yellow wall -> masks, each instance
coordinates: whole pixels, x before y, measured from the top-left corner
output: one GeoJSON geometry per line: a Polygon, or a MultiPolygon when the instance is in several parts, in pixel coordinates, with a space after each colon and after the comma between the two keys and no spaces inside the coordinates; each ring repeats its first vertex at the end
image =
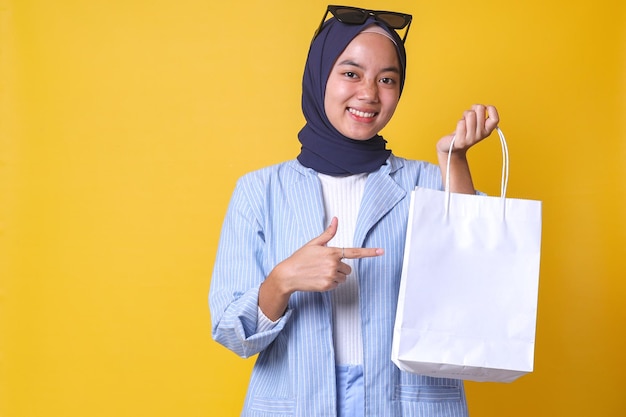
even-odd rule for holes
{"type": "MultiPolygon", "coordinates": [[[[235,416],[239,412],[253,360],[242,360],[212,341],[206,297],[221,223],[236,177],[252,169],[294,157],[299,149],[295,134],[303,123],[299,105],[301,73],[310,37],[324,10],[327,1],[228,2],[189,0],[0,0],[0,417],[235,416]]],[[[470,410],[474,416],[626,416],[623,375],[626,370],[626,272],[626,168],[626,23],[624,2],[610,0],[501,2],[364,0],[359,5],[411,12],[415,17],[408,41],[409,78],[397,115],[384,133],[396,154],[434,161],[434,141],[452,128],[463,110],[475,101],[498,104],[511,152],[510,196],[544,200],[544,237],[535,372],[511,384],[468,384],[470,410]]],[[[478,188],[493,194],[498,191],[499,147],[494,137],[471,153],[478,188]]]]}

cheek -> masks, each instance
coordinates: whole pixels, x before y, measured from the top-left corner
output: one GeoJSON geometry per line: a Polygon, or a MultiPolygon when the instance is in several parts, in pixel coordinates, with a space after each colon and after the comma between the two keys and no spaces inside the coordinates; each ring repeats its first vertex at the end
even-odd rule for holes
{"type": "Polygon", "coordinates": [[[324,99],[324,109],[327,116],[331,117],[331,114],[338,112],[343,107],[342,92],[342,88],[333,87],[327,90],[324,99]]]}
{"type": "Polygon", "coordinates": [[[388,94],[381,95],[381,101],[383,101],[383,106],[385,110],[386,113],[390,115],[394,113],[399,101],[399,95],[395,92],[389,91],[388,94]]]}

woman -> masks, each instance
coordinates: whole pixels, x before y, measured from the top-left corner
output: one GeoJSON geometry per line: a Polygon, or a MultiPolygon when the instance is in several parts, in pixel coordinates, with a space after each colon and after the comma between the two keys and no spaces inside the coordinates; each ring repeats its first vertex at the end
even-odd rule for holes
{"type": "MultiPolygon", "coordinates": [[[[442,189],[446,158],[453,135],[442,137],[437,144],[440,166],[396,157],[386,147],[386,142],[378,133],[393,116],[403,88],[407,64],[403,41],[393,28],[409,27],[410,15],[328,6],[334,17],[322,24],[311,45],[303,79],[303,110],[307,123],[298,135],[303,148],[298,158],[248,174],[238,181],[225,219],[210,290],[213,338],[244,358],[258,353],[243,411],[243,416],[467,416],[467,408],[462,381],[402,373],[391,361],[391,347],[411,190],[416,186],[442,189]],[[388,16],[405,19],[400,24],[388,16]]],[[[471,146],[488,136],[499,122],[495,107],[473,106],[457,124],[451,164],[451,192],[475,193],[465,154],[471,146]]]]}

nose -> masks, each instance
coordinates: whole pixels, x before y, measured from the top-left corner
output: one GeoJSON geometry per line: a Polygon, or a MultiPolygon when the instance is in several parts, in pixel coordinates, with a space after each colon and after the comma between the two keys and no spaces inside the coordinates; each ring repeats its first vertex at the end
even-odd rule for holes
{"type": "Polygon", "coordinates": [[[363,80],[360,86],[358,93],[358,99],[368,102],[378,102],[378,86],[376,80],[363,80]]]}

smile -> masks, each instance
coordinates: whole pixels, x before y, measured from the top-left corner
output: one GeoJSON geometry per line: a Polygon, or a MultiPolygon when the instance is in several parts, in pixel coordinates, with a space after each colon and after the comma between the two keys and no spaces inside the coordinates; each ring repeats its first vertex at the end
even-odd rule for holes
{"type": "Polygon", "coordinates": [[[348,112],[359,117],[366,118],[370,118],[374,117],[377,113],[373,112],[363,112],[352,108],[348,108],[348,112]]]}

